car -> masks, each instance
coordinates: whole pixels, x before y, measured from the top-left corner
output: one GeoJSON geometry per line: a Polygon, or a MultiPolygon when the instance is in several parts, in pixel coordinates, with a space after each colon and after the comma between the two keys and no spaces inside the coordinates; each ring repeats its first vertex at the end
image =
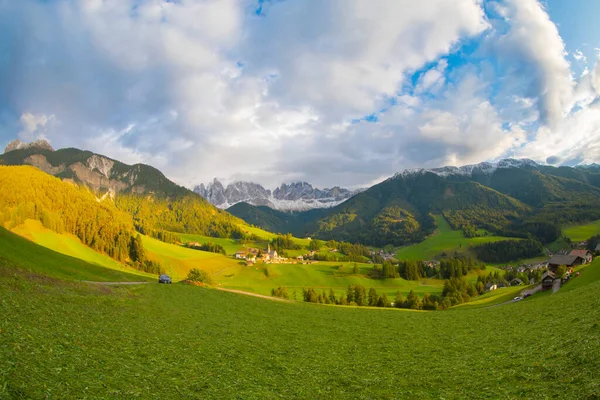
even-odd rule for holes
{"type": "Polygon", "coordinates": [[[523,299],[523,297],[518,296],[514,298],[513,301],[515,302],[519,301],[523,299]]]}
{"type": "Polygon", "coordinates": [[[171,284],[172,282],[171,278],[167,275],[165,274],[161,274],[159,277],[158,283],[160,283],[171,284]]]}
{"type": "Polygon", "coordinates": [[[525,298],[532,296],[531,295],[531,293],[527,293],[522,297],[525,298]]]}

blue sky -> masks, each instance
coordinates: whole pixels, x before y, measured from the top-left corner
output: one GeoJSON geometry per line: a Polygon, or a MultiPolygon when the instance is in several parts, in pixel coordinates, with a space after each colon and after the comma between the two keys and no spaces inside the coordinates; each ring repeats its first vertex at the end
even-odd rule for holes
{"type": "Polygon", "coordinates": [[[366,0],[206,0],[0,1],[0,147],[17,137],[25,142],[44,137],[56,147],[82,147],[130,163],[143,162],[156,166],[181,185],[192,186],[217,177],[224,181],[251,180],[272,187],[283,182],[306,180],[318,186],[366,186],[405,168],[461,165],[510,157],[524,157],[557,165],[600,162],[600,49],[600,2],[585,0],[433,0],[425,2],[378,0],[376,8],[366,0]]]}

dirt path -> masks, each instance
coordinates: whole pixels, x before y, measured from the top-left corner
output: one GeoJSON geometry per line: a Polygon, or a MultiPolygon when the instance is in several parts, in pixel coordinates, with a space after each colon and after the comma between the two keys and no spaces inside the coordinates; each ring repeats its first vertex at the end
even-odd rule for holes
{"type": "Polygon", "coordinates": [[[270,296],[258,294],[257,293],[247,292],[239,290],[229,289],[218,287],[215,289],[219,290],[234,293],[250,296],[255,297],[276,301],[290,302],[290,300],[285,299],[277,297],[270,296]]]}
{"type": "Polygon", "coordinates": [[[81,282],[90,284],[107,285],[136,285],[154,283],[145,281],[141,282],[103,282],[85,281],[81,281],[81,282]]]}
{"type": "MultiPolygon", "coordinates": [[[[519,296],[523,297],[527,294],[533,294],[539,291],[541,291],[542,287],[542,285],[541,284],[531,289],[527,289],[520,292],[519,296]]],[[[516,302],[512,299],[510,300],[502,303],[491,305],[487,307],[483,307],[485,308],[502,306],[516,302]]]]}
{"type": "Polygon", "coordinates": [[[552,292],[553,294],[560,290],[561,286],[561,279],[556,279],[553,284],[552,292]]]}

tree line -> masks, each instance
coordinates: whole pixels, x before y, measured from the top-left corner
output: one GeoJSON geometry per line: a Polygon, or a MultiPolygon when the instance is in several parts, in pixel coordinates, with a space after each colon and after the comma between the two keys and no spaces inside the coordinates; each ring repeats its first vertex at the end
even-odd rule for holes
{"type": "MultiPolygon", "coordinates": [[[[345,293],[336,296],[334,290],[317,292],[314,288],[302,288],[302,298],[304,302],[339,305],[382,307],[391,307],[418,310],[444,310],[453,306],[467,302],[473,297],[479,295],[476,286],[463,278],[450,278],[444,282],[444,288],[441,295],[427,293],[421,298],[412,289],[406,297],[399,291],[396,294],[394,300],[390,301],[386,293],[379,294],[375,288],[371,288],[367,291],[363,285],[350,285],[345,293]]],[[[289,298],[286,288],[279,287],[272,290],[272,295],[278,297],[289,298]]]]}
{"type": "Polygon", "coordinates": [[[507,240],[487,243],[473,247],[474,250],[480,260],[487,262],[492,262],[496,263],[507,262],[514,260],[530,258],[538,256],[543,254],[544,249],[542,245],[539,241],[532,239],[526,240],[507,240]]]}
{"type": "Polygon", "coordinates": [[[219,254],[226,255],[226,251],[224,247],[223,246],[219,244],[215,244],[209,241],[205,243],[196,245],[189,245],[188,243],[188,247],[194,249],[204,251],[211,252],[219,254]]]}

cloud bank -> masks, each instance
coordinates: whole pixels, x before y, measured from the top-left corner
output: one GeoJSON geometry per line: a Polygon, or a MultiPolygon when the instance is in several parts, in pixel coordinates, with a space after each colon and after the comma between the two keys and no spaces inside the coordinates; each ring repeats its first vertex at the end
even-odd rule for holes
{"type": "MultiPolygon", "coordinates": [[[[465,164],[512,156],[571,163],[600,161],[599,134],[600,63],[595,63],[580,77],[573,77],[558,29],[538,0],[481,1],[477,0],[439,0],[414,3],[380,0],[375,7],[364,0],[298,1],[187,0],[171,1],[158,0],[0,1],[0,140],[48,138],[55,147],[81,147],[131,163],[142,162],[156,166],[179,183],[189,186],[218,177],[226,180],[252,180],[270,187],[290,180],[307,180],[318,186],[365,186],[404,168],[465,164]]],[[[589,62],[580,52],[572,55],[579,62],[589,62]]]]}

